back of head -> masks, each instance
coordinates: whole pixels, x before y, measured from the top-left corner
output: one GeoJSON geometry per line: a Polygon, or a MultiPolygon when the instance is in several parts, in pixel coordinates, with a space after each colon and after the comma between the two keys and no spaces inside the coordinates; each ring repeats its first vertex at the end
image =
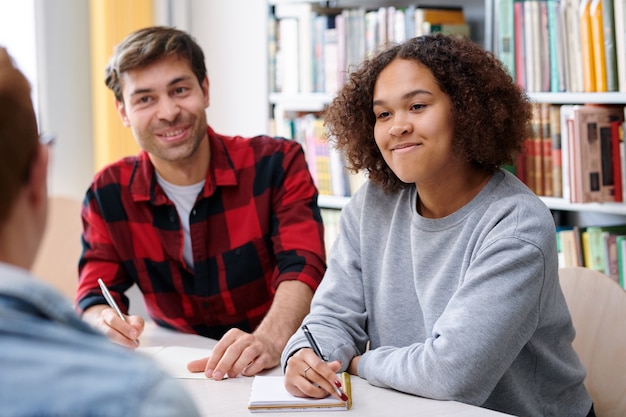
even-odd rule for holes
{"type": "Polygon", "coordinates": [[[24,76],[14,65],[6,50],[0,47],[0,227],[6,221],[11,207],[21,186],[27,180],[31,162],[37,150],[38,142],[38,132],[36,119],[30,97],[30,85],[24,76]]]}
{"type": "Polygon", "coordinates": [[[204,54],[201,48],[188,33],[174,28],[161,26],[142,28],[132,33],[116,46],[105,71],[105,83],[114,93],[116,100],[123,102],[121,74],[127,71],[144,67],[166,56],[177,56],[188,61],[200,84],[206,76],[206,68],[204,54]]]}

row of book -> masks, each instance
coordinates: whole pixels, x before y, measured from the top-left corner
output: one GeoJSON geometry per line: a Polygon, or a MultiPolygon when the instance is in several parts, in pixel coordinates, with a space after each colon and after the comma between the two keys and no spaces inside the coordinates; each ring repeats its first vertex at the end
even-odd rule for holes
{"type": "MultiPolygon", "coordinates": [[[[533,192],[540,196],[561,198],[571,203],[610,202],[624,202],[626,181],[626,143],[624,139],[624,105],[561,105],[546,103],[533,103],[533,113],[532,128],[522,153],[518,157],[513,166],[509,167],[533,192]]],[[[351,196],[365,180],[365,175],[353,175],[346,171],[344,158],[328,139],[323,120],[315,113],[293,114],[282,122],[281,132],[287,132],[286,136],[297,140],[303,147],[308,166],[320,194],[338,196],[351,196]]]]}
{"type": "Polygon", "coordinates": [[[622,288],[626,289],[626,224],[612,226],[564,227],[557,228],[557,239],[559,251],[559,267],[580,266],[599,271],[619,283],[622,288]]]}
{"type": "Polygon", "coordinates": [[[494,45],[495,52],[521,86],[530,92],[626,92],[626,0],[495,0],[494,45]]]}
{"type": "Polygon", "coordinates": [[[362,185],[366,178],[363,173],[351,173],[346,170],[343,154],[334,147],[332,141],[328,140],[323,120],[313,113],[309,113],[289,120],[294,139],[302,145],[309,170],[318,190],[319,194],[345,197],[350,196],[362,185]]]}
{"type": "Polygon", "coordinates": [[[470,37],[470,25],[466,22],[463,7],[427,6],[415,6],[399,7],[387,6],[369,10],[364,7],[342,9],[342,10],[318,8],[310,3],[276,5],[275,12],[269,16],[269,43],[270,91],[291,94],[316,92],[335,93],[343,83],[349,71],[382,46],[426,33],[441,32],[470,37]]]}
{"type": "Polygon", "coordinates": [[[545,103],[533,103],[533,113],[532,130],[525,144],[525,151],[518,158],[512,170],[526,185],[538,195],[550,197],[560,197],[572,203],[607,202],[623,202],[626,179],[626,153],[624,141],[624,105],[561,105],[545,103]]]}

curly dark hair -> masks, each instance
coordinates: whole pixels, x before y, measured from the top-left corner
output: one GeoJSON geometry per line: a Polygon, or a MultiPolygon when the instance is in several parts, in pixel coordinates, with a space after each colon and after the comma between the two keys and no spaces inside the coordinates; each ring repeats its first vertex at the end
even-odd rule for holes
{"type": "Polygon", "coordinates": [[[116,100],[123,102],[121,74],[127,71],[147,66],[164,57],[173,55],[187,60],[201,85],[207,73],[204,54],[201,48],[190,35],[183,31],[171,27],[161,26],[154,26],[140,29],[130,34],[114,48],[114,52],[105,70],[105,83],[114,93],[116,100]]]}
{"type": "Polygon", "coordinates": [[[516,153],[523,151],[523,142],[529,136],[532,106],[526,94],[513,80],[501,62],[490,52],[468,39],[453,35],[432,34],[413,38],[399,44],[392,45],[366,60],[354,71],[323,114],[329,138],[345,155],[347,168],[353,171],[365,170],[371,181],[380,185],[389,192],[410,186],[399,179],[387,165],[375,142],[373,134],[376,119],[373,110],[373,93],[375,84],[381,71],[397,58],[417,61],[430,69],[440,89],[450,97],[455,134],[454,150],[465,156],[475,166],[486,171],[494,171],[503,165],[513,163],[516,153]]]}

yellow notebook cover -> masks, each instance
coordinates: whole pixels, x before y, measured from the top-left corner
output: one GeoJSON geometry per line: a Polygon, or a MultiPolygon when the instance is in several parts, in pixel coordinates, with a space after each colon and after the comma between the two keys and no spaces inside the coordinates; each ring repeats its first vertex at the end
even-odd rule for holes
{"type": "Polygon", "coordinates": [[[350,379],[350,375],[346,372],[341,373],[342,387],[348,397],[348,401],[342,401],[330,395],[321,399],[296,397],[289,393],[284,386],[284,376],[271,376],[259,375],[255,376],[252,385],[248,409],[252,412],[304,411],[317,411],[350,410],[352,403],[352,397],[350,379]]]}

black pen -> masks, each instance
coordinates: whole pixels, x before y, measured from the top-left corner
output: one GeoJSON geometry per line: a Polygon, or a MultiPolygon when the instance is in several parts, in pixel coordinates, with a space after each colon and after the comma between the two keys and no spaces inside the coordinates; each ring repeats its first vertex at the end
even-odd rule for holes
{"type": "MultiPolygon", "coordinates": [[[[302,325],[302,329],[312,349],[317,356],[325,362],[328,361],[323,355],[319,346],[315,340],[312,334],[306,325],[302,325]]],[[[349,397],[338,387],[334,387],[336,394],[341,397],[343,401],[349,401],[349,397]]]]}
{"type": "Polygon", "coordinates": [[[307,325],[302,325],[302,329],[311,347],[317,356],[324,361],[328,361],[327,360],[323,355],[319,346],[315,340],[312,334],[308,328],[307,325]]]}

